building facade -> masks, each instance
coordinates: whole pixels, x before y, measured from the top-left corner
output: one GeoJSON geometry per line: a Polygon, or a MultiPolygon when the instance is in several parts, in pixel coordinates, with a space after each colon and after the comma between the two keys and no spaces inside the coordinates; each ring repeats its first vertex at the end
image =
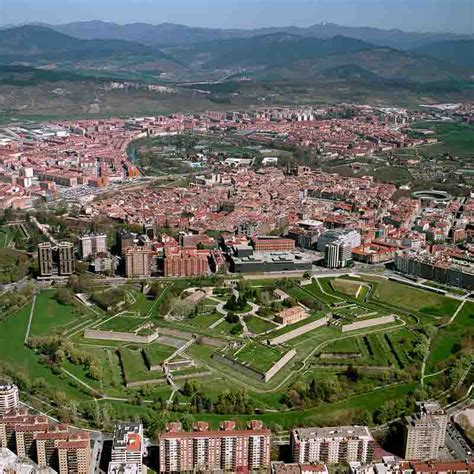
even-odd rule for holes
{"type": "Polygon", "coordinates": [[[246,430],[235,430],[235,422],[222,422],[220,431],[210,431],[208,424],[203,422],[195,423],[193,432],[182,432],[180,423],[172,423],[167,425],[167,432],[161,435],[159,442],[160,460],[160,473],[168,473],[188,471],[193,472],[197,471],[210,472],[224,471],[239,472],[257,472],[268,469],[270,461],[270,443],[271,431],[263,428],[261,422],[251,421],[246,430]]]}
{"type": "Polygon", "coordinates": [[[139,277],[137,278],[147,277],[151,276],[152,270],[151,260],[153,253],[150,249],[141,247],[130,247],[125,250],[125,277],[130,278],[139,277]]]}
{"type": "Polygon", "coordinates": [[[19,407],[19,392],[18,387],[14,384],[8,382],[4,382],[0,381],[0,416],[2,416],[6,413],[19,407]]]}
{"type": "Polygon", "coordinates": [[[252,237],[251,242],[253,247],[256,252],[288,251],[294,250],[295,246],[295,241],[291,239],[287,238],[275,237],[260,236],[256,237],[252,237]]]}
{"type": "Polygon", "coordinates": [[[68,242],[61,242],[56,246],[52,246],[51,242],[46,242],[38,244],[38,254],[39,276],[43,278],[50,278],[56,276],[64,277],[69,276],[75,272],[75,266],[74,247],[72,243],[68,242]]]}
{"type": "Polygon", "coordinates": [[[68,441],[62,441],[58,443],[59,474],[89,474],[90,470],[91,460],[90,437],[89,433],[83,432],[78,432],[70,435],[68,441]]]}
{"type": "Polygon", "coordinates": [[[116,422],[113,437],[111,459],[113,463],[134,464],[137,466],[137,471],[141,473],[144,452],[143,433],[143,427],[141,423],[121,422],[116,422]]]}
{"type": "Polygon", "coordinates": [[[88,257],[107,252],[107,235],[103,233],[90,233],[78,236],[78,240],[79,254],[82,259],[87,259],[88,257]]]}
{"type": "Polygon", "coordinates": [[[168,277],[184,277],[204,275],[209,274],[209,250],[193,248],[178,248],[167,248],[164,260],[164,275],[168,277]]]}
{"type": "Polygon", "coordinates": [[[417,402],[417,412],[405,418],[405,459],[420,460],[437,459],[440,447],[444,446],[445,440],[448,417],[438,403],[431,403],[417,402]]]}
{"type": "Polygon", "coordinates": [[[357,426],[342,426],[338,427],[318,428],[303,428],[292,430],[290,439],[293,458],[294,462],[303,464],[312,463],[345,463],[354,461],[365,462],[372,462],[375,443],[367,427],[357,426]]]}

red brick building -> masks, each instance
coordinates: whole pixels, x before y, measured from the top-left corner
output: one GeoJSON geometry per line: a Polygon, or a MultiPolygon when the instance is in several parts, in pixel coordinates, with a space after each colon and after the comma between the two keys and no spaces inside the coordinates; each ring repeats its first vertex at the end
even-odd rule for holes
{"type": "Polygon", "coordinates": [[[263,428],[261,421],[250,421],[247,430],[236,430],[234,421],[222,422],[220,431],[210,431],[208,423],[200,422],[194,424],[194,432],[182,432],[180,423],[171,423],[167,425],[167,432],[161,435],[159,441],[160,473],[177,472],[200,472],[226,471],[243,473],[254,472],[260,472],[268,469],[270,460],[271,436],[271,431],[263,428]]]}
{"type": "Polygon", "coordinates": [[[255,251],[267,252],[274,251],[289,251],[295,249],[295,244],[294,240],[285,238],[278,237],[264,236],[260,236],[258,237],[252,237],[251,243],[255,251]]]}
{"type": "Polygon", "coordinates": [[[208,260],[209,254],[209,250],[193,248],[180,248],[165,246],[164,271],[164,275],[168,277],[184,277],[204,275],[209,272],[209,265],[208,260]]]}

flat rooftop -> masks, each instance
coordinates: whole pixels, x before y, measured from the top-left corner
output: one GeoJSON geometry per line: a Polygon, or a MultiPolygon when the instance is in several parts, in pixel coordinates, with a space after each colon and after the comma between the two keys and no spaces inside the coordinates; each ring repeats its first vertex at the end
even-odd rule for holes
{"type": "Polygon", "coordinates": [[[306,441],[317,438],[329,439],[340,438],[355,438],[359,437],[372,438],[371,434],[366,426],[340,426],[338,427],[325,427],[301,428],[294,430],[296,437],[301,441],[306,441]]]}

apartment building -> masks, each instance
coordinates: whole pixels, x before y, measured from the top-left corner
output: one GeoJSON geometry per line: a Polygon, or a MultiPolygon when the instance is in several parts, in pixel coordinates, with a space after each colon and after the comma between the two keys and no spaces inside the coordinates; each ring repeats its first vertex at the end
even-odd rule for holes
{"type": "Polygon", "coordinates": [[[0,417],[0,448],[7,448],[16,453],[16,446],[15,425],[21,423],[27,423],[32,421],[34,417],[29,415],[27,409],[20,408],[8,412],[1,416],[0,417]]]}
{"type": "Polygon", "coordinates": [[[474,289],[474,262],[471,257],[461,258],[456,258],[448,254],[441,253],[437,255],[433,255],[426,251],[416,251],[406,250],[397,253],[394,260],[396,268],[400,272],[435,281],[444,284],[472,290],[474,289]]]}
{"type": "Polygon", "coordinates": [[[87,259],[88,257],[96,255],[100,253],[107,253],[107,235],[104,233],[89,233],[87,234],[83,234],[78,236],[78,240],[79,254],[82,259],[87,259]]]}
{"type": "Polygon", "coordinates": [[[440,447],[444,446],[445,440],[448,417],[438,403],[433,403],[417,402],[417,412],[405,419],[405,459],[422,460],[437,459],[440,447]]]}
{"type": "Polygon", "coordinates": [[[351,248],[359,247],[361,243],[361,235],[358,231],[354,230],[338,229],[332,229],[322,233],[317,243],[317,250],[321,252],[325,252],[326,246],[334,242],[340,242],[349,244],[351,248]]]}
{"type": "Polygon", "coordinates": [[[171,423],[167,425],[167,432],[160,436],[159,445],[160,461],[160,473],[168,473],[190,471],[203,471],[207,472],[226,471],[239,472],[243,471],[254,472],[268,468],[270,460],[271,431],[264,428],[260,421],[250,421],[246,430],[236,430],[235,422],[227,421],[222,423],[219,431],[210,431],[208,423],[202,422],[194,423],[194,432],[182,432],[180,423],[171,423]]]}
{"type": "Polygon", "coordinates": [[[170,277],[186,277],[204,275],[209,274],[209,250],[193,248],[171,248],[167,247],[164,260],[164,275],[170,277]]]}
{"type": "Polygon", "coordinates": [[[36,459],[39,466],[42,467],[48,466],[59,472],[59,460],[58,447],[59,443],[67,441],[70,435],[68,431],[67,425],[60,424],[53,427],[50,427],[48,431],[44,433],[38,433],[36,437],[36,459]]]}
{"type": "Polygon", "coordinates": [[[125,277],[130,278],[138,277],[138,278],[151,276],[152,270],[151,260],[153,255],[153,253],[150,249],[142,247],[130,247],[125,250],[125,277]]]}
{"type": "Polygon", "coordinates": [[[70,435],[68,441],[62,441],[58,443],[59,474],[89,474],[91,461],[90,437],[89,433],[83,432],[78,432],[70,435]]]}
{"type": "Polygon", "coordinates": [[[19,407],[19,392],[18,387],[14,384],[4,381],[0,381],[0,416],[2,416],[6,413],[19,407]]]}
{"type": "Polygon", "coordinates": [[[36,449],[36,438],[41,433],[45,433],[48,429],[48,419],[44,416],[35,416],[30,420],[25,423],[19,423],[14,425],[16,444],[16,454],[21,458],[29,458],[36,462],[37,458],[36,449]]]}
{"type": "Polygon", "coordinates": [[[38,245],[38,253],[39,275],[42,278],[50,278],[54,276],[69,276],[74,273],[75,269],[74,247],[72,243],[68,242],[60,242],[57,246],[53,246],[50,242],[44,242],[39,244],[38,245]]]}
{"type": "Polygon", "coordinates": [[[74,273],[75,269],[74,248],[73,244],[69,242],[61,242],[57,244],[58,262],[58,274],[61,276],[68,276],[74,273]]]}
{"type": "Polygon", "coordinates": [[[251,244],[256,252],[288,251],[292,251],[295,247],[295,241],[291,239],[287,238],[276,237],[268,236],[260,236],[256,237],[251,237],[251,244]]]}
{"type": "Polygon", "coordinates": [[[141,423],[125,422],[116,422],[115,425],[113,437],[111,459],[113,463],[134,464],[137,466],[137,471],[141,473],[144,452],[143,433],[143,427],[141,423]]]}
{"type": "Polygon", "coordinates": [[[294,462],[303,464],[312,463],[337,463],[357,461],[364,462],[371,462],[373,457],[374,441],[367,427],[363,426],[342,426],[338,427],[316,428],[300,428],[292,430],[290,439],[294,462]]]}

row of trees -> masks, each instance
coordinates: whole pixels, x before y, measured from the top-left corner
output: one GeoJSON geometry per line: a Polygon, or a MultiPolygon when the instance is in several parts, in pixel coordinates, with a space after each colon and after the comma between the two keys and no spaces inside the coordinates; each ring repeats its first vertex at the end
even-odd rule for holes
{"type": "Polygon", "coordinates": [[[59,336],[46,336],[42,337],[30,338],[27,343],[29,347],[42,355],[42,362],[50,366],[55,373],[60,373],[60,369],[63,363],[67,360],[75,365],[80,365],[84,367],[86,371],[86,375],[93,380],[101,380],[103,376],[102,366],[99,359],[92,353],[78,349],[75,345],[68,340],[65,340],[59,336]]]}

